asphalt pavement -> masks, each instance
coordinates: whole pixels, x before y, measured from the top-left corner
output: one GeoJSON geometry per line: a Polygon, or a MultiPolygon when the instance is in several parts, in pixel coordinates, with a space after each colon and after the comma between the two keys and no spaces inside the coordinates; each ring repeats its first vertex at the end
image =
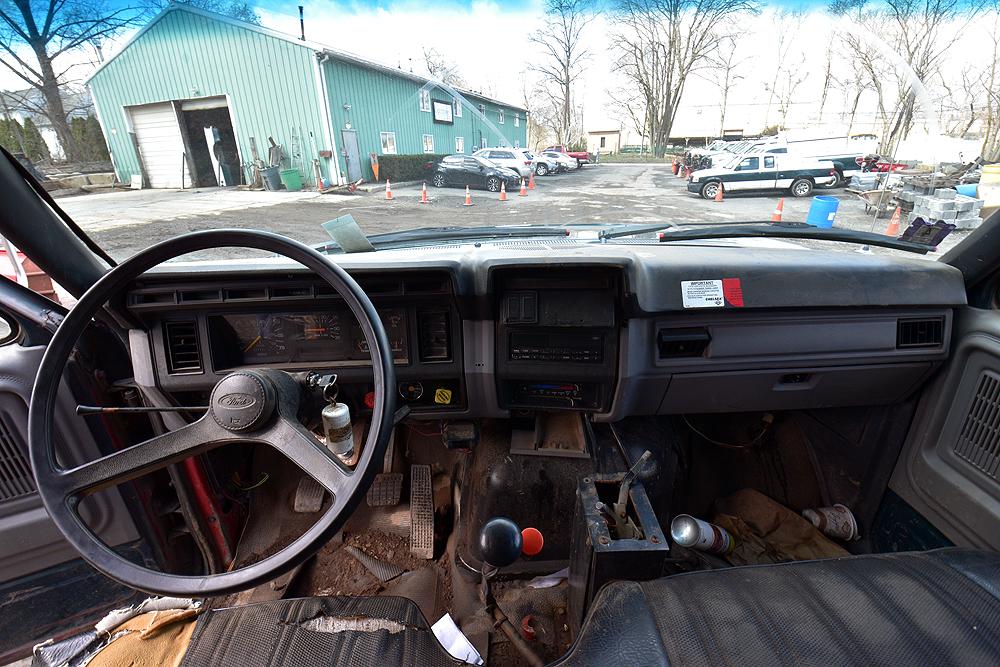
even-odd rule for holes
{"type": "MultiPolygon", "coordinates": [[[[420,204],[420,183],[393,188],[394,199],[386,202],[383,190],[354,194],[259,192],[231,189],[146,190],[105,193],[66,198],[58,200],[74,219],[117,259],[124,259],[156,242],[190,231],[223,228],[263,229],[284,234],[310,244],[329,240],[320,223],[350,212],[366,235],[422,227],[539,223],[554,225],[586,222],[690,224],[769,220],[783,194],[729,194],[723,202],[707,201],[687,192],[684,179],[673,176],[669,164],[601,164],[586,166],[577,171],[537,178],[536,187],[524,197],[509,191],[507,202],[500,202],[497,194],[473,189],[473,206],[464,207],[464,189],[427,187],[431,203],[420,204]]],[[[865,214],[862,202],[842,189],[816,191],[841,199],[835,225],[851,229],[884,232],[888,221],[865,214]]],[[[783,220],[804,221],[812,198],[797,199],[785,194],[783,220]]],[[[245,251],[220,249],[196,254],[200,258],[231,256],[245,251]]],[[[968,232],[955,232],[942,244],[942,251],[961,240],[968,232]]],[[[855,250],[842,244],[807,242],[810,246],[855,250]]]]}

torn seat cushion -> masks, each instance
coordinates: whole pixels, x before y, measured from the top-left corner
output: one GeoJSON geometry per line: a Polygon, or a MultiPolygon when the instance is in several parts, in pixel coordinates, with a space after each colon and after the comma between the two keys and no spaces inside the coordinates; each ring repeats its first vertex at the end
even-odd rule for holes
{"type": "Polygon", "coordinates": [[[451,657],[440,645],[417,606],[405,597],[321,597],[274,601],[205,612],[199,619],[181,667],[243,667],[264,664],[274,667],[328,666],[361,667],[367,665],[382,667],[389,665],[453,666],[462,664],[451,657]]]}
{"type": "Polygon", "coordinates": [[[604,587],[594,601],[575,645],[559,665],[814,665],[826,667],[838,665],[1000,665],[1000,553],[949,548],[926,552],[860,556],[695,572],[644,582],[613,582],[604,587]]]}

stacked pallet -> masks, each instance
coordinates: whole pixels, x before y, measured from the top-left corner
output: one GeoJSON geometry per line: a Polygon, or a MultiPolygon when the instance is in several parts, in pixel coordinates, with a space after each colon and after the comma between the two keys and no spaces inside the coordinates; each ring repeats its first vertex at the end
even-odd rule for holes
{"type": "Polygon", "coordinates": [[[959,229],[974,229],[982,223],[979,214],[984,204],[983,200],[959,194],[955,189],[936,187],[932,181],[913,179],[906,183],[896,197],[907,216],[908,223],[919,217],[929,222],[942,221],[955,225],[959,229]]]}

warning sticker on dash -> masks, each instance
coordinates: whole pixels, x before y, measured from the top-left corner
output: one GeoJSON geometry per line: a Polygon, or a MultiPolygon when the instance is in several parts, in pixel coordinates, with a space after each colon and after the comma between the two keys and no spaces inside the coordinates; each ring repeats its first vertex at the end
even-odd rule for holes
{"type": "Polygon", "coordinates": [[[744,307],[741,283],[740,278],[725,278],[727,279],[707,280],[681,281],[683,308],[713,308],[729,306],[738,307],[744,307]]]}

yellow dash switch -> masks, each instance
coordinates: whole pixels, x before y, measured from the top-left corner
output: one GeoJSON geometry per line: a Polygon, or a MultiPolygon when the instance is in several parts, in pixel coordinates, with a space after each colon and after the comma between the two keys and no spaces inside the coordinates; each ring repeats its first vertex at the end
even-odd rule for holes
{"type": "Polygon", "coordinates": [[[436,388],[434,396],[434,402],[438,404],[442,404],[446,405],[451,403],[452,399],[452,392],[450,389],[442,388],[436,388]]]}

